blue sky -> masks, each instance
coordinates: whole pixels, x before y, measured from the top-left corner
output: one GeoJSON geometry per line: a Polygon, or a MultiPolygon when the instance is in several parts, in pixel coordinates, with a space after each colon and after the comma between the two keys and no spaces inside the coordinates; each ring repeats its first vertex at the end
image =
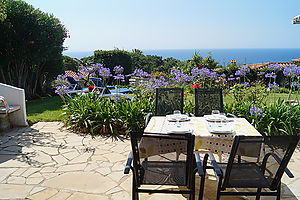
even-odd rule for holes
{"type": "Polygon", "coordinates": [[[291,21],[293,17],[300,14],[300,0],[215,0],[211,1],[207,0],[84,0],[25,0],[26,2],[43,11],[48,13],[52,13],[55,17],[59,18],[68,30],[70,37],[66,41],[64,45],[68,48],[68,51],[93,51],[99,49],[111,49],[118,48],[128,50],[135,48],[142,49],[188,49],[211,48],[300,48],[300,25],[292,25],[291,21]]]}

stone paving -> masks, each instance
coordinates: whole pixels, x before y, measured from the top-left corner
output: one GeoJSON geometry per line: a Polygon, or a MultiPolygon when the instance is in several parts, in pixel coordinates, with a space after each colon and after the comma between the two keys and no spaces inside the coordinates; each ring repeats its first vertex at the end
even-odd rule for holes
{"type": "MultiPolygon", "coordinates": [[[[99,137],[84,136],[73,133],[63,128],[62,124],[57,122],[41,122],[30,127],[17,129],[6,133],[0,136],[0,199],[63,200],[124,200],[131,199],[131,175],[123,175],[124,164],[131,147],[129,141],[113,141],[110,139],[99,137]]],[[[300,168],[296,165],[300,165],[300,154],[298,150],[289,165],[295,175],[294,179],[283,178],[283,190],[282,199],[300,199],[300,168]]],[[[182,195],[158,194],[141,194],[139,199],[152,200],[156,199],[161,200],[166,199],[171,200],[188,199],[182,195]]],[[[212,176],[208,176],[206,181],[205,200],[215,199],[216,182],[212,176]]],[[[239,197],[235,198],[229,197],[224,199],[248,199],[245,197],[239,197]]],[[[275,198],[264,197],[260,199],[273,199],[275,198]]]]}

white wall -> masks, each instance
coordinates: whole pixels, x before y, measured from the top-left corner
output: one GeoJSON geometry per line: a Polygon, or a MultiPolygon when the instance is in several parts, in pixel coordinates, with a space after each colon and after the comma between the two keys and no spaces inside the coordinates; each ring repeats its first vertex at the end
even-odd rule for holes
{"type": "Polygon", "coordinates": [[[14,126],[28,126],[26,119],[26,111],[25,98],[25,94],[24,89],[19,88],[8,85],[1,83],[0,84],[0,96],[3,96],[7,101],[9,105],[20,105],[21,107],[21,109],[13,113],[12,117],[10,117],[11,121],[11,124],[14,126]]]}

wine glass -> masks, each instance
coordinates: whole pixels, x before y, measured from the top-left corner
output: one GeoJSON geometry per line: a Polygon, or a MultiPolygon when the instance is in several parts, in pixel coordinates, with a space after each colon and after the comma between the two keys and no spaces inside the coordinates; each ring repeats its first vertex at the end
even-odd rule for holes
{"type": "Polygon", "coordinates": [[[177,126],[178,125],[181,118],[181,114],[180,110],[174,110],[173,114],[176,121],[177,126]]]}
{"type": "Polygon", "coordinates": [[[220,117],[220,111],[218,110],[212,110],[212,113],[213,119],[217,121],[220,117]]]}

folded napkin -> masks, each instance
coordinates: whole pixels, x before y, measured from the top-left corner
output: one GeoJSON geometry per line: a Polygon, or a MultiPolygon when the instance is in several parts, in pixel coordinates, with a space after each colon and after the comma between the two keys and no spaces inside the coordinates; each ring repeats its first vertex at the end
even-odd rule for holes
{"type": "MultiPolygon", "coordinates": [[[[188,121],[189,119],[187,115],[182,114],[181,116],[180,114],[180,117],[179,121],[188,121]]],[[[177,121],[176,117],[173,115],[168,115],[166,116],[168,121],[177,121]]]]}
{"type": "Polygon", "coordinates": [[[192,133],[193,131],[193,130],[186,126],[174,125],[176,126],[171,126],[169,130],[168,129],[167,133],[171,133],[176,134],[177,132],[177,134],[192,133]]]}
{"type": "Polygon", "coordinates": [[[231,125],[227,123],[226,124],[222,123],[208,123],[207,129],[208,127],[209,132],[214,133],[220,134],[224,133],[222,134],[227,134],[234,133],[234,132],[231,125]]]}

